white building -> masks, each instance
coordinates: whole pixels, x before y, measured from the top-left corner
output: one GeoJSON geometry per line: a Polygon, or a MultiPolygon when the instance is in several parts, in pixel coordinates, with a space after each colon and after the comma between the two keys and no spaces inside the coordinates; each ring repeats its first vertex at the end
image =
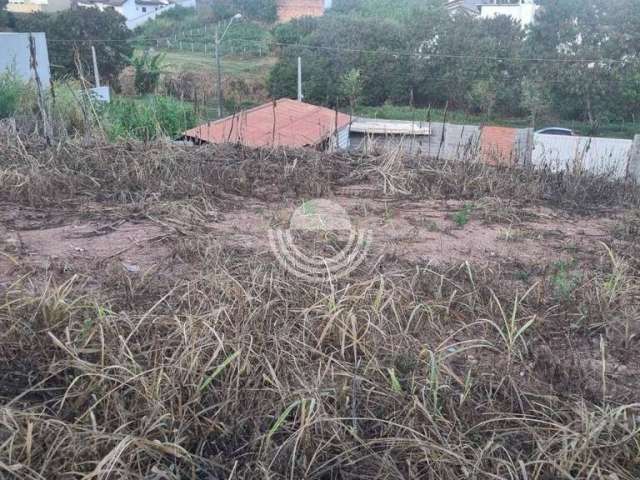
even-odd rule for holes
{"type": "Polygon", "coordinates": [[[40,12],[47,13],[51,13],[69,9],[71,6],[71,0],[8,0],[6,10],[13,13],[24,13],[26,14],[40,12]]]}
{"type": "Polygon", "coordinates": [[[102,11],[108,8],[112,8],[126,18],[126,24],[128,28],[133,29],[154,18],[158,15],[175,7],[177,4],[184,7],[195,7],[195,0],[183,0],[179,1],[159,0],[79,0],[78,7],[97,8],[102,11]]]}
{"type": "Polygon", "coordinates": [[[499,15],[505,15],[510,17],[515,20],[520,22],[523,27],[527,26],[533,23],[535,19],[535,15],[539,7],[533,0],[486,0],[482,1],[478,1],[480,12],[480,18],[493,18],[499,15]]]}
{"type": "Polygon", "coordinates": [[[33,69],[31,67],[30,44],[30,35],[34,36],[35,53],[38,75],[41,83],[44,88],[49,88],[50,82],[50,69],[46,37],[44,33],[26,33],[0,32],[0,44],[3,46],[0,49],[0,73],[10,70],[14,72],[20,78],[26,81],[33,80],[35,77],[33,69]]]}

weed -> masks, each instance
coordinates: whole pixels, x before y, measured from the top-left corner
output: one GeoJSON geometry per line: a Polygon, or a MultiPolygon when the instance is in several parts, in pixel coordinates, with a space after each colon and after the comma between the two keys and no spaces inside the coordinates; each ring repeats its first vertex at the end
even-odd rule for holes
{"type": "Polygon", "coordinates": [[[454,214],[453,214],[452,218],[455,223],[459,228],[463,228],[470,220],[471,216],[474,206],[471,204],[464,204],[463,208],[454,214]]]}
{"type": "Polygon", "coordinates": [[[564,300],[570,299],[574,290],[578,285],[580,277],[579,273],[571,271],[572,264],[564,261],[556,261],[554,265],[555,272],[552,277],[552,283],[556,296],[564,300]]]}

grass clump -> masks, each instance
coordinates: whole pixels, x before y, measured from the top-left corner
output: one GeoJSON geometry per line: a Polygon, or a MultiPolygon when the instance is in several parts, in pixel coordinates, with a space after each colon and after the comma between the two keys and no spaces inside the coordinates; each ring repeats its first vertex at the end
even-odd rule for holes
{"type": "Polygon", "coordinates": [[[456,225],[460,228],[462,228],[468,224],[471,218],[471,215],[474,208],[473,204],[465,204],[462,209],[458,211],[452,215],[452,219],[456,225]]]}
{"type": "Polygon", "coordinates": [[[19,77],[14,69],[9,69],[0,74],[0,119],[5,118],[12,117],[24,109],[27,97],[35,98],[35,94],[30,85],[19,77]]]}
{"type": "Polygon", "coordinates": [[[161,137],[176,137],[186,130],[195,126],[196,120],[192,105],[168,97],[151,96],[135,99],[117,98],[103,108],[102,117],[108,137],[113,140],[120,139],[137,139],[147,141],[161,137]]]}

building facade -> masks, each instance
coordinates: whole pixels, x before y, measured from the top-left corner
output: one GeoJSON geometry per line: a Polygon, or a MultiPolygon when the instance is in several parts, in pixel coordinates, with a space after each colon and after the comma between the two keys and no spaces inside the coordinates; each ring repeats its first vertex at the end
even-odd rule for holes
{"type": "Polygon", "coordinates": [[[133,29],[139,26],[178,5],[185,7],[195,7],[195,0],[182,0],[178,1],[160,0],[79,0],[78,6],[88,8],[97,8],[102,11],[108,8],[112,8],[125,17],[127,28],[133,29]]]}
{"type": "Polygon", "coordinates": [[[286,22],[293,19],[305,16],[322,16],[324,13],[326,4],[326,0],[277,0],[277,4],[278,20],[281,22],[286,22]]]}
{"type": "Polygon", "coordinates": [[[40,12],[45,13],[52,13],[69,9],[71,6],[71,0],[9,0],[6,7],[7,11],[14,13],[36,13],[40,12]]]}
{"type": "Polygon", "coordinates": [[[535,16],[539,6],[535,4],[534,0],[485,0],[478,6],[481,18],[493,18],[499,15],[505,15],[510,17],[514,20],[519,22],[524,27],[532,24],[535,20],[535,16]]]}

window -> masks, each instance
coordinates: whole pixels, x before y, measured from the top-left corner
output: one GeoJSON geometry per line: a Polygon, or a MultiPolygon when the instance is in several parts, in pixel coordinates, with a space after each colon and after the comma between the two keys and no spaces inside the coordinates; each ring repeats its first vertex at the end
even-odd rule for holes
{"type": "Polygon", "coordinates": [[[147,9],[146,11],[146,7],[142,7],[141,9],[143,13],[146,13],[147,9]]]}

